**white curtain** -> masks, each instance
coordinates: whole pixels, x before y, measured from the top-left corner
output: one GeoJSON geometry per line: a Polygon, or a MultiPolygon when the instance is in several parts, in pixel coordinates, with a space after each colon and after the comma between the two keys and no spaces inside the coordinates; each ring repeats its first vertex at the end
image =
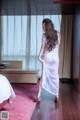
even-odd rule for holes
{"type": "MultiPolygon", "coordinates": [[[[39,69],[41,72],[41,65],[39,61],[38,60],[38,56],[41,44],[42,34],[42,20],[45,18],[50,18],[53,22],[55,26],[55,30],[56,28],[59,32],[60,31],[61,17],[61,15],[35,15],[31,16],[2,16],[1,19],[2,24],[1,28],[2,34],[2,60],[22,60],[23,64],[23,68],[28,69],[39,69]]],[[[40,76],[40,71],[39,74],[40,76]]]]}

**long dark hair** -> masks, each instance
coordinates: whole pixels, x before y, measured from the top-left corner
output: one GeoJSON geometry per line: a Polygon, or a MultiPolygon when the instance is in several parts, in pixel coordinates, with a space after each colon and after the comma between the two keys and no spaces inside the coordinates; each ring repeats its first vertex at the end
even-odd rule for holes
{"type": "Polygon", "coordinates": [[[55,48],[58,43],[58,37],[57,32],[54,28],[54,25],[50,19],[46,18],[45,18],[42,23],[45,25],[45,36],[47,40],[46,46],[47,50],[51,51],[54,47],[55,48]]]}

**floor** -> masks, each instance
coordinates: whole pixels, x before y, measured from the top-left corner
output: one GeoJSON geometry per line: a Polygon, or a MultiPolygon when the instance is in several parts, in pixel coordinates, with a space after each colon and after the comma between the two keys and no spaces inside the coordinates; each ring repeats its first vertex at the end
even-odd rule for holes
{"type": "Polygon", "coordinates": [[[39,103],[37,103],[32,115],[31,120],[80,120],[80,95],[75,92],[70,84],[66,84],[60,83],[60,96],[59,103],[55,103],[54,101],[54,97],[53,96],[43,89],[41,95],[41,102],[39,103]]]}
{"type": "MultiPolygon", "coordinates": [[[[35,101],[37,97],[39,85],[39,81],[37,85],[35,84],[12,84],[13,87],[16,93],[17,97],[12,107],[7,106],[9,107],[9,111],[10,109],[11,111],[14,107],[17,111],[18,107],[17,108],[18,104],[21,108],[21,104],[23,108],[26,108],[18,110],[22,112],[21,113],[19,112],[16,113],[20,114],[19,117],[22,114],[24,116],[26,111],[26,117],[30,112],[29,118],[31,119],[24,119],[27,120],[80,120],[80,94],[79,94],[76,92],[74,90],[71,84],[67,83],[68,84],[64,83],[66,84],[60,82],[60,91],[59,89],[60,93],[59,102],[57,103],[54,102],[54,96],[53,96],[49,93],[43,89],[42,88],[41,97],[41,102],[39,103],[35,102],[35,101]],[[21,99],[25,99],[25,101],[25,102],[20,102],[20,98],[18,97],[22,97],[21,99]],[[32,110],[31,109],[32,105],[34,106],[32,110]],[[17,99],[19,98],[19,103],[17,99]],[[29,100],[27,103],[28,98],[29,100]],[[15,103],[18,102],[17,104],[15,103]],[[29,105],[27,105],[28,103],[29,105]],[[35,103],[35,107],[34,105],[35,103]],[[30,107],[28,106],[30,105],[30,107]],[[24,112],[22,111],[24,110],[24,112]]],[[[24,120],[23,116],[22,118],[16,120],[24,120]]],[[[12,113],[15,113],[15,110],[14,112],[12,111],[12,113]]],[[[24,101],[24,100],[21,100],[23,101],[24,101]]],[[[11,115],[11,112],[10,113],[11,115]]]]}

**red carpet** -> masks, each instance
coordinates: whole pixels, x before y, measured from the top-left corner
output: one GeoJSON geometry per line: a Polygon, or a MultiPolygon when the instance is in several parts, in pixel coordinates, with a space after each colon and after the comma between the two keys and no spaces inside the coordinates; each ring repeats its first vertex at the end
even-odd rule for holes
{"type": "Polygon", "coordinates": [[[12,84],[14,90],[16,94],[16,98],[13,103],[12,106],[8,106],[10,105],[8,103],[5,107],[4,105],[4,110],[8,111],[9,112],[9,116],[10,120],[30,120],[32,114],[36,104],[36,102],[34,102],[34,99],[36,99],[38,90],[38,85],[34,85],[20,84],[12,84]]]}

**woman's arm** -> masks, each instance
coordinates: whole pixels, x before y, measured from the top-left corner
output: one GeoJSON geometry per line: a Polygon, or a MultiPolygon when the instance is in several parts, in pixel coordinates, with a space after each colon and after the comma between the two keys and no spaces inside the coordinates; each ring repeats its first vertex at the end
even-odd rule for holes
{"type": "Polygon", "coordinates": [[[58,45],[60,45],[60,41],[61,37],[59,32],[57,32],[58,36],[58,45]]]}
{"type": "Polygon", "coordinates": [[[40,50],[39,56],[39,60],[42,64],[44,61],[42,58],[43,53],[45,48],[45,44],[42,43],[40,50]]]}

